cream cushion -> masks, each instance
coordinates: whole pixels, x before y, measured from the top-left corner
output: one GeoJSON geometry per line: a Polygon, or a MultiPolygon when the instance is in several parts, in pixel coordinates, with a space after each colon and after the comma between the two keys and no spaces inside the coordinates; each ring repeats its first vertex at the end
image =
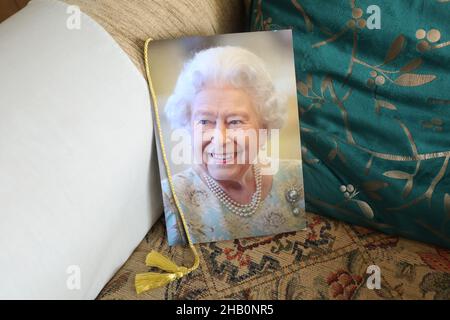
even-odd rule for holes
{"type": "Polygon", "coordinates": [[[93,299],[129,256],[161,214],[160,185],[156,163],[151,161],[153,139],[152,124],[147,84],[133,63],[107,32],[86,15],[82,15],[80,30],[71,30],[66,27],[68,5],[54,0],[33,0],[26,8],[0,24],[0,251],[0,273],[2,277],[0,288],[0,299],[93,299]]]}

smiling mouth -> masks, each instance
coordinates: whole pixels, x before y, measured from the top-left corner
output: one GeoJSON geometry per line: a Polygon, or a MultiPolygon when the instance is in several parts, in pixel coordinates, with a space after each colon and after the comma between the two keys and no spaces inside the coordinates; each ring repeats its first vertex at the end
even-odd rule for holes
{"type": "Polygon", "coordinates": [[[226,161],[230,160],[234,158],[234,153],[227,153],[223,154],[213,153],[209,153],[209,154],[213,159],[217,160],[221,160],[226,161]]]}

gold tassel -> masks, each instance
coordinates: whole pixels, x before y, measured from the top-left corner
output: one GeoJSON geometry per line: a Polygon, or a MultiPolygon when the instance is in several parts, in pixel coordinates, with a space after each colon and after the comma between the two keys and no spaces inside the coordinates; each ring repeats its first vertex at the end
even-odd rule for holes
{"type": "MultiPolygon", "coordinates": [[[[147,273],[137,274],[135,278],[135,285],[136,293],[139,294],[145,291],[165,286],[172,281],[178,278],[177,274],[173,273],[159,273],[149,272],[147,273]]],[[[183,275],[178,276],[182,277],[183,275]]]]}
{"type": "Polygon", "coordinates": [[[145,43],[144,51],[145,67],[151,99],[153,103],[157,131],[159,138],[160,146],[169,184],[174,200],[176,206],[179,212],[186,238],[194,257],[194,262],[191,268],[187,268],[176,264],[168,258],[158,252],[152,251],[146,256],[146,265],[150,267],[156,267],[169,273],[161,273],[149,272],[135,275],[135,287],[137,294],[153,289],[164,286],[173,281],[180,278],[197,269],[199,265],[199,256],[193,244],[189,234],[183,211],[180,204],[174,188],[170,168],[165,149],[164,141],[162,133],[157,101],[151,78],[148,57],[148,44],[153,39],[148,39],[145,43]]]}
{"type": "Polygon", "coordinates": [[[181,273],[185,274],[189,271],[188,270],[187,268],[182,266],[180,267],[178,266],[168,258],[165,256],[155,251],[152,251],[147,255],[146,260],[146,265],[150,267],[156,267],[162,270],[174,273],[181,273]]]}
{"type": "Polygon", "coordinates": [[[164,286],[173,281],[182,277],[192,271],[185,267],[176,265],[175,263],[165,256],[155,251],[151,251],[146,258],[146,265],[150,267],[156,267],[164,271],[171,272],[169,273],[161,273],[149,272],[136,275],[135,280],[135,286],[137,294],[139,294],[142,292],[164,286]]]}

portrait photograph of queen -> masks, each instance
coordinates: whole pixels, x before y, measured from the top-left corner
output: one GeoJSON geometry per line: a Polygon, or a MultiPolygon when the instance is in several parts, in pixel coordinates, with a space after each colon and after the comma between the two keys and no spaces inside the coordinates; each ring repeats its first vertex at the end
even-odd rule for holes
{"type": "Polygon", "coordinates": [[[186,244],[186,238],[178,207],[182,210],[192,243],[199,243],[271,235],[305,229],[305,213],[300,136],[291,30],[283,31],[234,34],[160,41],[150,44],[148,57],[157,100],[163,141],[159,141],[158,150],[164,210],[169,245],[186,244]],[[164,144],[164,155],[168,160],[171,177],[167,176],[167,170],[164,166],[161,144],[164,144]]]}

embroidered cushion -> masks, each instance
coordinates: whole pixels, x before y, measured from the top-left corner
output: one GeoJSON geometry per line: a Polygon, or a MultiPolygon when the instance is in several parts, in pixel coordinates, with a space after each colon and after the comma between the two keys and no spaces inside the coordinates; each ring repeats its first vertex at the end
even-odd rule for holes
{"type": "Polygon", "coordinates": [[[450,181],[449,174],[450,144],[450,95],[449,91],[450,57],[450,2],[439,0],[418,0],[405,2],[377,1],[378,6],[372,6],[371,1],[324,1],[319,4],[316,0],[252,1],[251,30],[272,30],[288,28],[293,29],[299,105],[300,112],[306,205],[307,210],[379,230],[445,246],[450,246],[450,181]]]}

